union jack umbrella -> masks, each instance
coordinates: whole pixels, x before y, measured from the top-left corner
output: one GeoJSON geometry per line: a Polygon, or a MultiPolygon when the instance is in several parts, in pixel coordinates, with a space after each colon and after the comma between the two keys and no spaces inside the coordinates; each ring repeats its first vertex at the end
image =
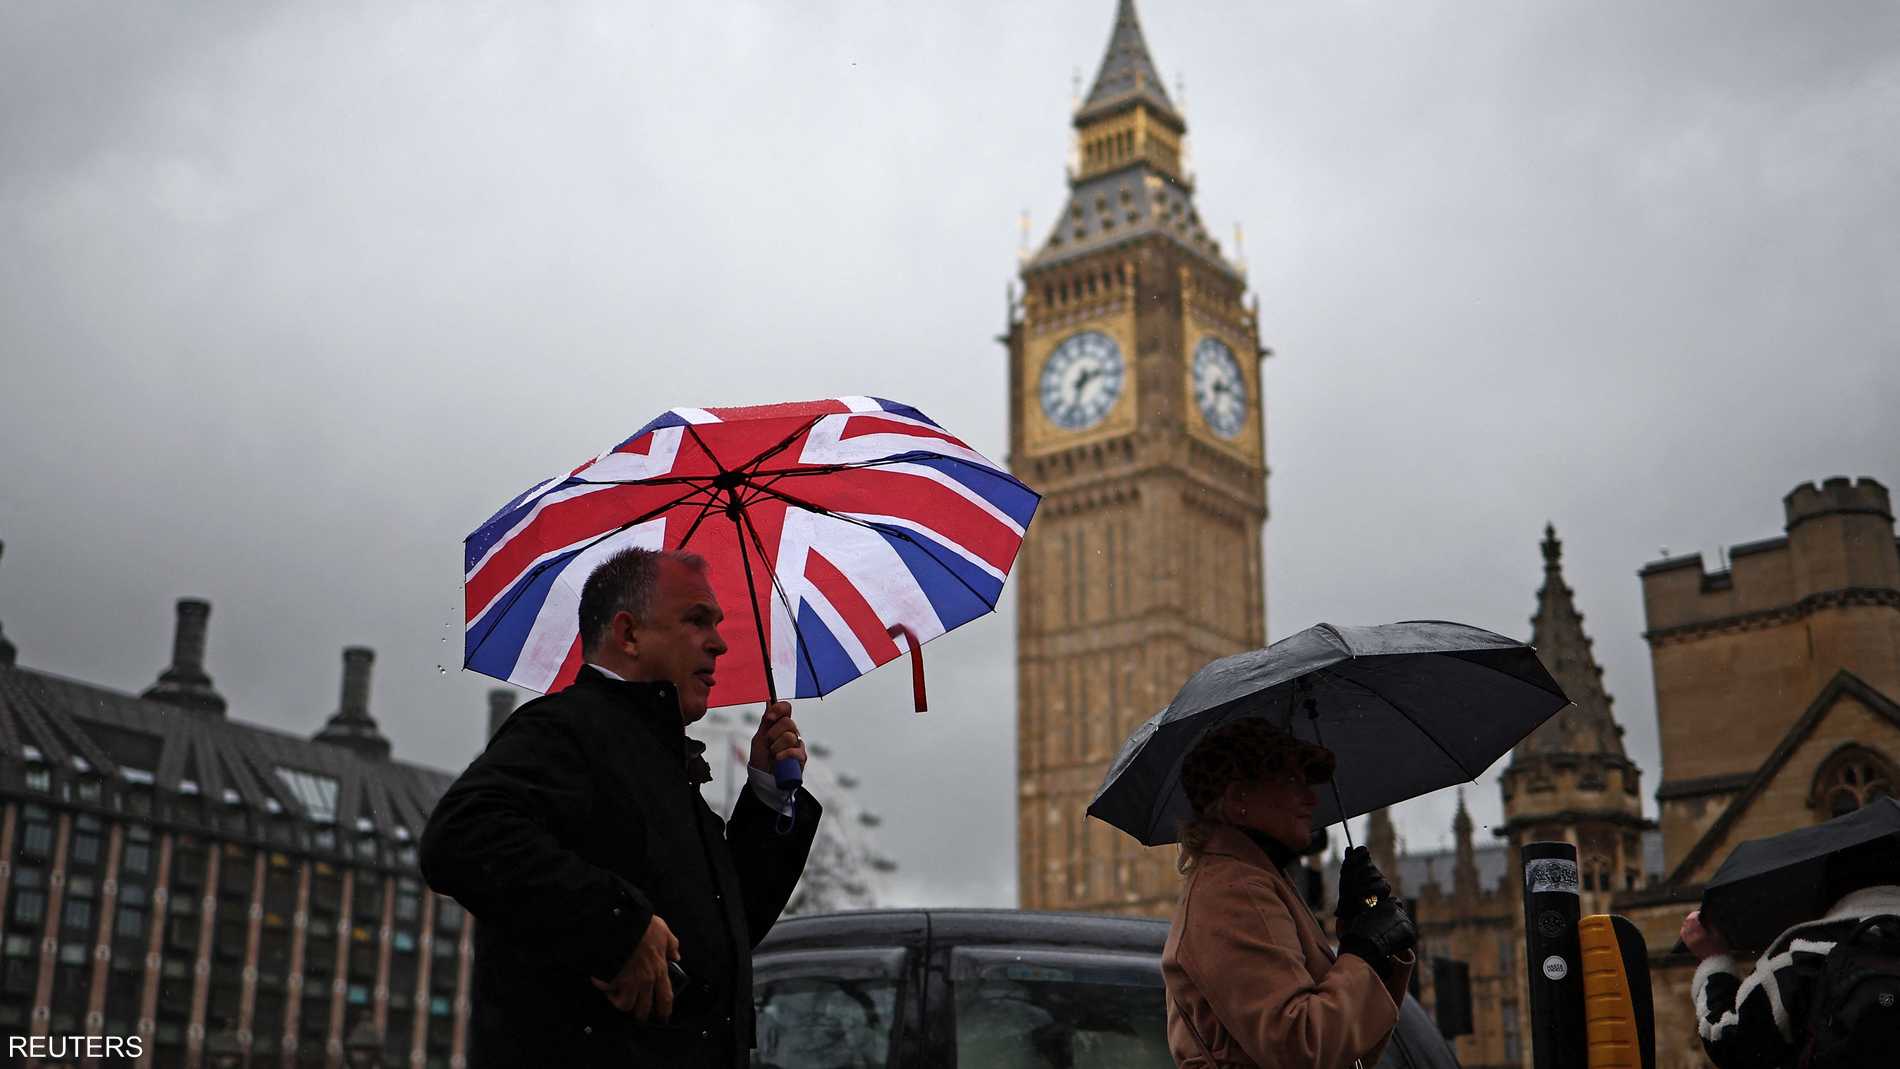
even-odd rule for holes
{"type": "MultiPolygon", "coordinates": [[[[516,497],[465,539],[465,667],[528,689],[551,693],[573,680],[581,664],[577,611],[583,583],[600,562],[624,548],[688,549],[706,558],[710,583],[726,614],[727,646],[709,702],[713,707],[821,696],[900,655],[899,635],[915,650],[923,643],[994,609],[1040,496],[913,407],[872,397],[845,398],[752,407],[668,410],[611,450],[516,497]]],[[[923,706],[921,666],[914,664],[919,711],[923,706]]]]}

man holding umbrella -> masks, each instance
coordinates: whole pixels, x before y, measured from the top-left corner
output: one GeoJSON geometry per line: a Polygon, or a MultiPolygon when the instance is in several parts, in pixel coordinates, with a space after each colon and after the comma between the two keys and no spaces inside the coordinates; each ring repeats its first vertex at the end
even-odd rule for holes
{"type": "Polygon", "coordinates": [[[578,612],[583,667],[572,686],[520,707],[437,805],[421,841],[421,867],[432,889],[455,898],[476,917],[470,1066],[743,1066],[753,1042],[750,952],[777,918],[801,874],[821,815],[818,803],[800,790],[786,826],[778,821],[785,804],[768,769],[787,758],[802,766],[807,755],[787,702],[771,703],[752,742],[750,786],[724,824],[698,792],[710,774],[684,727],[703,717],[725,643],[719,632],[723,615],[699,556],[630,548],[608,557],[585,581],[578,612]]]}
{"type": "Polygon", "coordinates": [[[1679,932],[1684,946],[1700,960],[1691,985],[1699,1033],[1709,1057],[1721,1069],[1792,1067],[1823,1069],[1894,1064],[1900,1041],[1900,804],[1885,798],[1827,823],[1740,844],[1706,886],[1702,907],[1686,916],[1679,932]],[[1753,973],[1744,980],[1737,970],[1734,953],[1759,953],[1753,973]]]}

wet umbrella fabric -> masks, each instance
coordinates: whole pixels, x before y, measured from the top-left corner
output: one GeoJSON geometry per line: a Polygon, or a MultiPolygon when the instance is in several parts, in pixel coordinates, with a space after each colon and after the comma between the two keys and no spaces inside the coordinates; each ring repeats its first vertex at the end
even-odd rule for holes
{"type": "Polygon", "coordinates": [[[1337,755],[1336,791],[1322,790],[1313,825],[1322,826],[1472,779],[1569,701],[1527,645],[1478,628],[1443,621],[1414,621],[1371,627],[1315,626],[1266,647],[1214,661],[1192,676],[1167,707],[1135,730],[1115,759],[1087,812],[1152,846],[1178,841],[1178,826],[1192,811],[1180,782],[1180,762],[1203,732],[1232,719],[1265,718],[1306,741],[1324,745],[1337,755]]]}
{"type": "Polygon", "coordinates": [[[572,681],[581,664],[577,611],[581,588],[598,563],[624,548],[685,549],[706,557],[709,581],[727,617],[721,628],[728,644],[709,701],[714,707],[825,694],[876,667],[929,640],[993,610],[1040,496],[913,407],[868,396],[766,406],[670,410],[601,455],[516,497],[465,539],[465,667],[532,690],[551,693],[572,681]]]}
{"type": "Polygon", "coordinates": [[[1826,874],[1829,857],[1889,837],[1896,881],[1900,883],[1900,801],[1881,797],[1856,810],[1824,823],[1738,844],[1706,886],[1701,908],[1703,917],[1740,953],[1760,952],[1789,926],[1818,918],[1833,904],[1827,899],[1826,874]]]}

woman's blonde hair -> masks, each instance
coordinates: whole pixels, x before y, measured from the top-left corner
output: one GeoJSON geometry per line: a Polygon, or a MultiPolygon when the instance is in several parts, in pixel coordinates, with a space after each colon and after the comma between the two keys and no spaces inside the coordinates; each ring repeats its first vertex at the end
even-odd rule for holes
{"type": "Polygon", "coordinates": [[[1309,783],[1325,782],[1334,774],[1335,758],[1331,751],[1299,739],[1264,720],[1249,718],[1230,721],[1203,732],[1181,763],[1181,784],[1194,813],[1179,828],[1178,870],[1186,874],[1200,858],[1215,827],[1229,822],[1221,809],[1221,801],[1230,785],[1261,779],[1276,772],[1301,771],[1309,783]]]}

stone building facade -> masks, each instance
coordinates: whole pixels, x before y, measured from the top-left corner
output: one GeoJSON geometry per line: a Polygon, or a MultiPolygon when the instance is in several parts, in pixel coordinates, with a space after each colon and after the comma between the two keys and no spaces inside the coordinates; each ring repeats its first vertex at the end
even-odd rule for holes
{"type": "Polygon", "coordinates": [[[1257,309],[1245,303],[1246,278],[1201,225],[1185,155],[1186,124],[1150,56],[1131,0],[1120,0],[1108,48],[1092,87],[1074,115],[1075,140],[1067,203],[1043,246],[1023,261],[1007,324],[1011,470],[1046,496],[1016,564],[1019,900],[1023,907],[1164,913],[1173,907],[1177,886],[1173,849],[1143,850],[1120,832],[1082,815],[1114,752],[1136,725],[1166,703],[1189,673],[1216,657],[1265,644],[1262,532],[1267,513],[1257,309]]]}
{"type": "Polygon", "coordinates": [[[1687,954],[1671,954],[1680,921],[1735,844],[1823,821],[1900,788],[1900,551],[1888,488],[1873,479],[1833,478],[1793,489],[1783,500],[1784,535],[1729,548],[1727,569],[1707,571],[1699,555],[1655,561],[1640,571],[1664,766],[1658,793],[1664,869],[1653,885],[1617,896],[1613,909],[1636,921],[1649,943],[1656,997],[1659,1069],[1706,1066],[1696,1039],[1688,988],[1695,962],[1687,954]]]}
{"type": "MultiPolygon", "coordinates": [[[[1561,574],[1561,546],[1549,530],[1544,543],[1546,573],[1531,637],[1547,667],[1577,702],[1519,744],[1500,780],[1506,811],[1495,863],[1487,868],[1485,848],[1474,848],[1472,869],[1461,861],[1470,826],[1461,806],[1450,873],[1443,855],[1397,855],[1394,864],[1421,924],[1423,955],[1465,961],[1471,974],[1474,1033],[1455,1040],[1462,1065],[1529,1066],[1527,1001],[1523,993],[1521,893],[1513,857],[1523,842],[1563,838],[1579,846],[1584,913],[1622,913],[1641,927],[1649,947],[1657,1024],[1659,1069],[1704,1068],[1688,991],[1695,960],[1674,950],[1681,917],[1699,902],[1705,883],[1736,844],[1838,816],[1900,785],[1900,553],[1887,489],[1875,480],[1836,478],[1797,488],[1784,498],[1785,535],[1730,548],[1728,569],[1707,571],[1699,555],[1656,561],[1641,570],[1663,764],[1654,822],[1642,814],[1639,771],[1625,753],[1575,601],[1561,574]]],[[[1423,1001],[1436,1005],[1428,968],[1423,1001]]]]}
{"type": "Polygon", "coordinates": [[[138,697],[18,666],[11,643],[0,647],[0,1031],[8,1035],[141,1037],[144,1065],[160,1067],[453,1067],[463,1065],[473,926],[456,903],[428,892],[417,869],[415,841],[451,775],[395,760],[369,709],[372,651],[346,649],[339,708],[311,739],[232,720],[204,665],[208,603],[180,600],[172,664],[138,697]]]}

